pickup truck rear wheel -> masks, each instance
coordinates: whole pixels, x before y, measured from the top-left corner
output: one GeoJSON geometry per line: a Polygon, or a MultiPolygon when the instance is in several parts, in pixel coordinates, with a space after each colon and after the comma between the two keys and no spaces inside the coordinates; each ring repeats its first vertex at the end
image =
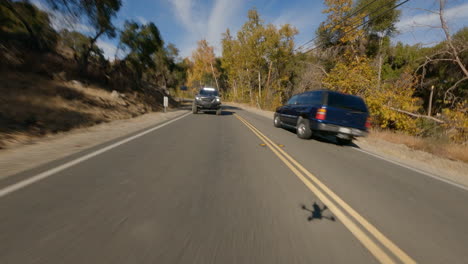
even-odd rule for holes
{"type": "Polygon", "coordinates": [[[301,118],[298,120],[298,124],[296,130],[297,136],[302,139],[310,139],[312,135],[312,131],[310,127],[310,123],[309,120],[301,118]]]}

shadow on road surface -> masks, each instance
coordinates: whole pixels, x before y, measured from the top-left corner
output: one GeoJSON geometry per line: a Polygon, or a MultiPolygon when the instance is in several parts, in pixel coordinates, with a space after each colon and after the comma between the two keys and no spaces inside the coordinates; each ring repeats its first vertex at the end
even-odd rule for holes
{"type": "MultiPolygon", "coordinates": [[[[227,111],[223,109],[221,113],[221,116],[227,116],[232,115],[236,112],[232,111],[227,111]]],[[[202,111],[199,113],[202,113],[212,115],[216,115],[216,111],[202,111]]]]}
{"type": "Polygon", "coordinates": [[[183,110],[191,110],[192,108],[192,104],[181,102],[179,107],[178,108],[178,109],[183,110]]]}
{"type": "MultiPolygon", "coordinates": [[[[360,147],[352,142],[349,144],[344,145],[337,142],[335,137],[334,136],[330,136],[318,134],[314,134],[311,139],[311,140],[315,140],[321,142],[329,144],[333,144],[338,146],[347,147],[351,147],[358,148],[360,147]]],[[[291,128],[287,127],[282,128],[292,133],[296,134],[296,129],[291,128]]]]}
{"type": "Polygon", "coordinates": [[[223,110],[240,110],[240,108],[232,106],[226,105],[224,105],[222,106],[223,110]]]}
{"type": "MultiPolygon", "coordinates": [[[[233,110],[238,110],[240,109],[236,107],[223,105],[222,108],[221,116],[227,116],[232,115],[236,112],[233,110]]],[[[206,114],[215,115],[216,113],[216,111],[201,111],[201,112],[206,114]]]]}
{"type": "Polygon", "coordinates": [[[328,209],[329,208],[325,205],[324,204],[322,208],[315,202],[314,202],[311,209],[307,208],[305,204],[301,205],[301,209],[302,209],[311,213],[312,214],[308,217],[308,221],[313,221],[314,219],[323,220],[321,219],[326,219],[332,221],[336,221],[335,217],[330,213],[330,216],[325,215],[322,213],[328,209]]]}

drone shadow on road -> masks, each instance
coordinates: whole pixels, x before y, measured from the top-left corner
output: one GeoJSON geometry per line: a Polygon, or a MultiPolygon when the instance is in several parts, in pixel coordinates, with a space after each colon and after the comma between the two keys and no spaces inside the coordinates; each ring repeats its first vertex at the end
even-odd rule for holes
{"type": "Polygon", "coordinates": [[[331,212],[327,212],[330,214],[324,215],[324,212],[328,210],[328,207],[325,205],[324,204],[321,208],[317,203],[318,202],[313,202],[311,209],[307,208],[307,206],[303,204],[301,205],[301,209],[302,209],[309,212],[310,214],[307,219],[308,219],[309,222],[314,220],[315,219],[320,220],[324,219],[332,221],[336,221],[336,219],[332,214],[331,212]]]}

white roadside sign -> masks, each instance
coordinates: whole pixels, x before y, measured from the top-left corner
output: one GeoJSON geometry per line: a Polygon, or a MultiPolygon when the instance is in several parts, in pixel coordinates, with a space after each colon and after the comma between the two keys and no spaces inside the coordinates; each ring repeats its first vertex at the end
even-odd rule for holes
{"type": "Polygon", "coordinates": [[[168,111],[167,110],[168,104],[168,97],[166,96],[164,96],[163,100],[164,112],[168,111]]]}

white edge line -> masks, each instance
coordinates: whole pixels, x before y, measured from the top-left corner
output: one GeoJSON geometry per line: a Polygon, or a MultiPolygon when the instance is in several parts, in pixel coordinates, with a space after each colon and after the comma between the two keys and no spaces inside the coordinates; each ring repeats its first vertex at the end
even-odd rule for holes
{"type": "Polygon", "coordinates": [[[149,129],[127,138],[105,147],[83,156],[56,167],[43,172],[19,182],[6,187],[0,190],[0,198],[30,185],[48,177],[82,162],[94,157],[119,146],[140,137],[149,133],[172,123],[189,115],[189,112],[157,126],[149,129]]]}
{"type": "Polygon", "coordinates": [[[368,151],[353,147],[352,149],[362,152],[380,159],[394,164],[425,175],[432,178],[446,183],[455,186],[464,190],[468,191],[468,187],[464,185],[455,182],[430,173],[410,166],[404,164],[400,162],[396,161],[393,160],[368,151]]]}

